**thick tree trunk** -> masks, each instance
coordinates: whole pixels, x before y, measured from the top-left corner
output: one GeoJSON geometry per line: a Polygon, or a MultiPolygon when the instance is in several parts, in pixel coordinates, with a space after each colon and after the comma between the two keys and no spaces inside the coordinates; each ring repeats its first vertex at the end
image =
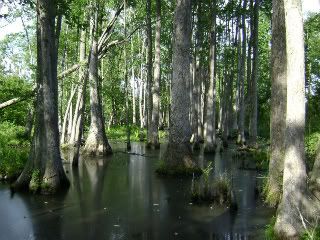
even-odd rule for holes
{"type": "Polygon", "coordinates": [[[100,87],[98,73],[98,44],[96,36],[97,28],[98,28],[97,13],[92,13],[93,17],[92,21],[95,25],[92,29],[93,37],[92,41],[92,45],[90,54],[89,73],[90,98],[91,120],[89,132],[85,145],[84,150],[85,153],[91,155],[106,155],[112,153],[111,145],[110,147],[105,131],[105,125],[102,113],[102,106],[100,94],[100,87]]]}
{"type": "Polygon", "coordinates": [[[258,70],[258,47],[259,17],[259,0],[255,0],[254,13],[254,20],[253,41],[253,60],[251,88],[251,94],[252,92],[251,98],[252,104],[250,119],[250,139],[252,147],[257,145],[257,117],[258,105],[257,92],[258,70]]]}
{"type": "Polygon", "coordinates": [[[307,194],[307,178],[305,160],[304,138],[305,126],[305,72],[304,57],[303,22],[301,1],[297,0],[284,0],[286,36],[287,76],[287,105],[286,120],[285,143],[284,173],[283,176],[283,194],[281,202],[278,208],[275,230],[276,234],[283,239],[298,239],[303,229],[301,220],[299,215],[300,211],[304,217],[304,208],[303,204],[307,194]]]}
{"type": "Polygon", "coordinates": [[[58,85],[56,71],[57,73],[57,48],[55,40],[55,24],[56,6],[53,1],[43,0],[38,0],[37,5],[38,20],[37,37],[37,45],[38,49],[37,60],[37,94],[36,109],[35,132],[30,154],[29,158],[22,173],[13,186],[17,190],[25,188],[35,191],[41,190],[41,193],[47,194],[54,193],[70,184],[64,171],[61,159],[59,144],[58,117],[58,85]]]}
{"type": "Polygon", "coordinates": [[[191,135],[191,129],[189,119],[189,97],[187,93],[187,85],[190,80],[190,57],[189,53],[191,45],[191,0],[177,0],[174,18],[174,34],[175,40],[173,44],[173,56],[172,65],[173,73],[171,89],[172,92],[171,103],[170,128],[169,133],[169,143],[165,155],[165,160],[168,165],[174,168],[179,167],[191,168],[195,166],[195,164],[192,158],[190,141],[191,135]]]}
{"type": "Polygon", "coordinates": [[[161,0],[156,0],[156,8],[157,20],[155,34],[155,55],[154,72],[154,76],[152,96],[152,100],[153,104],[152,109],[152,119],[150,127],[151,129],[151,140],[149,137],[148,141],[148,144],[153,145],[155,149],[160,147],[159,137],[159,133],[158,131],[159,127],[160,95],[161,67],[160,69],[161,51],[161,0]]]}
{"type": "Polygon", "coordinates": [[[210,47],[209,78],[209,87],[207,95],[207,109],[205,125],[205,146],[204,151],[207,153],[214,153],[216,149],[216,129],[215,125],[216,121],[215,122],[216,114],[216,80],[215,76],[216,72],[216,0],[214,0],[212,4],[211,12],[212,20],[210,42],[210,47]]]}
{"type": "Polygon", "coordinates": [[[279,202],[281,197],[281,192],[284,156],[284,140],[286,112],[287,90],[286,65],[287,61],[286,54],[285,25],[283,24],[285,20],[283,0],[273,1],[272,30],[271,66],[272,68],[271,76],[272,80],[271,89],[270,137],[270,154],[269,171],[266,198],[268,203],[272,206],[276,206],[279,202]]]}

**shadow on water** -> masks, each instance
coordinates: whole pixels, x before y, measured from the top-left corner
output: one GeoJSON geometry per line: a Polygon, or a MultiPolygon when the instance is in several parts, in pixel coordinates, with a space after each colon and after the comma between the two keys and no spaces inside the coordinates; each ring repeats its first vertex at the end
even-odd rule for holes
{"type": "MultiPolygon", "coordinates": [[[[141,240],[154,239],[158,240],[173,239],[263,239],[264,226],[268,223],[274,211],[263,206],[255,195],[257,172],[240,170],[236,162],[232,160],[232,152],[218,153],[214,156],[200,155],[198,160],[203,167],[211,160],[214,166],[212,175],[228,174],[232,182],[239,210],[235,212],[227,208],[209,206],[201,206],[193,205],[190,201],[191,179],[168,179],[157,177],[154,172],[159,159],[163,158],[164,145],[161,150],[148,150],[142,143],[132,143],[132,154],[123,153],[124,144],[113,144],[114,154],[110,157],[92,159],[88,158],[80,160],[79,168],[73,170],[69,164],[64,165],[71,183],[71,187],[67,193],[55,197],[22,194],[18,193],[11,197],[8,187],[0,184],[0,214],[7,217],[0,218],[0,239],[108,239],[112,240],[129,239],[137,239],[141,240]]],[[[66,159],[70,158],[65,154],[66,159]]]]}

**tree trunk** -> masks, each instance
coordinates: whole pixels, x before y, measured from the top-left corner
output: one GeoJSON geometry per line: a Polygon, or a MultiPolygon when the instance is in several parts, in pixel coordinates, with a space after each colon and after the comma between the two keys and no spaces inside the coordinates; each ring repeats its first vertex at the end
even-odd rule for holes
{"type": "MultiPolygon", "coordinates": [[[[237,143],[241,145],[245,145],[246,141],[244,132],[245,124],[245,111],[244,92],[245,88],[244,84],[245,74],[246,46],[246,30],[245,15],[243,15],[242,18],[242,48],[241,63],[239,83],[240,87],[239,116],[239,131],[237,143]]],[[[243,9],[246,9],[247,4],[247,0],[244,0],[243,5],[243,9]]]]}
{"type": "Polygon", "coordinates": [[[92,24],[95,24],[92,28],[92,45],[90,55],[89,72],[90,98],[91,120],[89,132],[85,145],[84,150],[85,153],[91,155],[106,155],[112,153],[112,150],[109,144],[105,131],[105,125],[102,113],[102,106],[100,94],[100,87],[98,73],[98,54],[97,31],[98,25],[97,16],[97,12],[94,12],[92,18],[92,24]]]}
{"type": "Polygon", "coordinates": [[[198,1],[197,2],[197,18],[196,35],[195,40],[194,61],[195,61],[193,69],[194,70],[193,95],[194,106],[193,121],[193,149],[195,150],[199,150],[200,148],[201,136],[201,89],[202,79],[201,72],[202,68],[201,57],[202,33],[202,27],[201,16],[202,18],[201,0],[200,0],[198,1]]]}
{"type": "MultiPolygon", "coordinates": [[[[70,119],[70,114],[72,115],[72,101],[74,96],[76,92],[76,87],[75,89],[73,85],[72,84],[70,96],[68,101],[66,110],[64,115],[62,128],[61,133],[60,143],[61,145],[66,143],[68,139],[66,139],[67,125],[72,125],[72,117],[70,119]],[[69,121],[68,119],[69,116],[69,121]]],[[[69,127],[68,128],[69,130],[69,127]]],[[[69,131],[68,132],[69,134],[69,131]]]]}
{"type": "Polygon", "coordinates": [[[305,77],[303,27],[302,8],[300,0],[284,0],[286,38],[287,76],[287,106],[286,119],[285,142],[284,172],[283,177],[283,196],[278,208],[275,230],[276,234],[283,239],[298,239],[303,230],[302,223],[299,214],[301,212],[303,216],[305,210],[303,205],[307,192],[307,178],[305,160],[304,138],[305,124],[305,77]]]}
{"type": "Polygon", "coordinates": [[[193,168],[195,164],[192,158],[190,141],[191,135],[191,129],[189,119],[189,97],[187,93],[187,85],[190,80],[190,58],[189,53],[191,45],[191,0],[176,0],[176,7],[174,17],[174,34],[175,40],[173,44],[173,56],[172,65],[173,73],[171,89],[172,93],[171,102],[171,110],[170,121],[169,140],[168,147],[165,154],[165,160],[168,165],[173,168],[178,167],[193,168]]]}
{"type": "Polygon", "coordinates": [[[216,69],[216,10],[217,12],[216,5],[216,0],[214,0],[212,4],[211,12],[212,20],[211,26],[210,47],[209,73],[210,75],[209,87],[207,95],[207,110],[205,126],[205,147],[204,151],[207,153],[214,153],[216,149],[216,129],[215,125],[216,121],[215,122],[216,114],[216,81],[215,77],[216,69]]]}
{"type": "MultiPolygon", "coordinates": [[[[153,104],[152,95],[152,36],[151,15],[151,0],[147,0],[146,2],[147,26],[147,76],[147,143],[153,142],[152,141],[152,130],[151,126],[152,118],[152,102],[153,104]]],[[[148,143],[146,147],[150,147],[148,143]]]]}
{"type": "MultiPolygon", "coordinates": [[[[124,62],[125,68],[124,67],[125,85],[125,90],[126,96],[125,100],[126,124],[126,147],[127,150],[131,150],[131,139],[130,141],[131,130],[129,118],[129,95],[128,76],[127,55],[127,50],[125,45],[124,47],[124,58],[125,64],[124,62]]],[[[124,33],[126,39],[127,35],[126,18],[126,10],[127,4],[126,0],[124,0],[124,33]]]]}
{"type": "Polygon", "coordinates": [[[271,89],[271,102],[270,125],[270,154],[269,171],[266,197],[267,201],[271,206],[275,206],[279,203],[281,196],[281,192],[284,156],[284,140],[286,112],[287,90],[286,65],[287,61],[286,54],[286,46],[285,25],[283,24],[285,20],[283,0],[273,1],[272,30],[271,66],[272,68],[271,76],[272,80],[271,89]]]}
{"type": "MultiPolygon", "coordinates": [[[[89,59],[87,57],[87,65],[79,67],[79,79],[80,85],[78,88],[78,94],[75,112],[73,122],[73,127],[70,142],[71,144],[75,145],[72,163],[72,167],[77,167],[79,162],[80,149],[83,132],[84,118],[85,109],[86,93],[88,77],[88,63],[89,59]]],[[[82,29],[80,36],[80,61],[86,61],[86,31],[82,29]]]]}
{"type": "Polygon", "coordinates": [[[148,141],[148,144],[153,145],[155,149],[160,147],[159,136],[159,131],[158,133],[159,126],[160,96],[160,92],[161,70],[160,66],[161,54],[161,0],[156,0],[156,9],[157,19],[155,33],[155,55],[154,72],[154,76],[152,96],[152,100],[153,104],[152,109],[152,119],[150,127],[151,129],[151,140],[149,137],[148,141]]]}
{"type": "MultiPolygon", "coordinates": [[[[83,108],[84,102],[84,100],[83,102],[85,92],[83,90],[87,82],[87,66],[81,66],[79,69],[79,81],[80,83],[78,87],[78,91],[76,104],[74,112],[71,135],[69,142],[72,145],[76,143],[78,138],[78,135],[81,130],[79,130],[80,126],[81,118],[82,120],[83,116],[81,109],[83,108]]],[[[80,54],[80,62],[82,62],[86,61],[86,32],[85,30],[81,30],[80,37],[80,45],[79,50],[80,48],[79,56],[80,54]]]]}
{"type": "Polygon", "coordinates": [[[259,28],[258,30],[259,24],[259,0],[255,0],[254,11],[254,20],[253,41],[253,63],[252,72],[251,89],[251,93],[252,93],[251,97],[252,105],[250,118],[250,139],[252,147],[257,145],[257,116],[258,106],[257,91],[258,69],[258,36],[259,28]]]}
{"type": "Polygon", "coordinates": [[[37,5],[37,45],[38,49],[37,58],[37,92],[36,109],[35,132],[29,158],[23,171],[13,186],[17,190],[27,188],[34,191],[40,190],[42,194],[48,194],[55,193],[59,190],[68,186],[69,182],[64,171],[61,158],[59,144],[58,117],[58,92],[57,69],[57,47],[55,39],[55,19],[57,7],[53,1],[43,0],[38,0],[37,5]]]}

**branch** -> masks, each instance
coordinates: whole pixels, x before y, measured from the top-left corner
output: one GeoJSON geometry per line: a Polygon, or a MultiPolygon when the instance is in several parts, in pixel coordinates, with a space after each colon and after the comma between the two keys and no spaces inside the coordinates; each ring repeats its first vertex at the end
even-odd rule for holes
{"type": "Polygon", "coordinates": [[[74,65],[68,69],[64,71],[58,75],[58,79],[61,79],[72,73],[77,70],[82,66],[87,64],[87,61],[83,61],[81,62],[80,62],[74,65]]]}
{"type": "Polygon", "coordinates": [[[122,3],[122,4],[115,14],[113,18],[108,24],[106,28],[102,34],[98,42],[98,51],[99,53],[101,49],[105,42],[106,42],[107,38],[110,34],[112,30],[117,19],[124,8],[124,3],[122,3]]]}
{"type": "Polygon", "coordinates": [[[0,103],[0,109],[3,109],[10,106],[26,100],[29,99],[29,98],[34,96],[36,90],[34,89],[31,93],[24,95],[26,96],[18,97],[14,98],[9,100],[2,103],[0,103]]]}
{"type": "Polygon", "coordinates": [[[144,25],[140,25],[133,30],[125,39],[119,40],[115,40],[111,42],[106,45],[102,46],[102,48],[100,52],[99,53],[99,59],[102,59],[105,55],[107,53],[108,49],[115,46],[120,45],[129,41],[134,33],[146,25],[147,24],[142,24],[144,25]]]}

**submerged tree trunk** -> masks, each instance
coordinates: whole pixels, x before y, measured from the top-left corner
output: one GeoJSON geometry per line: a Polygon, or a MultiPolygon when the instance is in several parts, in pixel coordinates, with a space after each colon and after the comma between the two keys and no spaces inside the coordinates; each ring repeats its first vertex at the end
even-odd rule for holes
{"type": "Polygon", "coordinates": [[[187,93],[187,85],[190,80],[190,58],[189,53],[191,45],[191,0],[176,0],[176,7],[174,17],[174,34],[175,40],[173,44],[173,53],[172,66],[173,72],[171,89],[172,89],[170,122],[169,139],[168,147],[165,154],[165,160],[167,165],[173,168],[178,167],[193,168],[195,164],[192,158],[190,141],[191,135],[191,129],[189,119],[189,97],[187,93]]]}
{"type": "Polygon", "coordinates": [[[154,72],[154,76],[152,96],[152,100],[153,104],[152,109],[152,116],[150,128],[151,128],[151,135],[149,139],[148,137],[148,144],[152,145],[156,148],[160,147],[159,137],[159,133],[158,129],[159,127],[160,95],[161,67],[160,69],[161,51],[161,0],[156,0],[156,8],[157,20],[155,34],[155,55],[154,72]]]}
{"type": "Polygon", "coordinates": [[[298,239],[303,230],[302,223],[299,215],[300,213],[304,216],[305,209],[303,205],[305,199],[307,195],[307,178],[305,160],[304,138],[305,126],[305,73],[304,56],[303,23],[301,1],[297,0],[284,0],[286,37],[287,77],[287,106],[286,119],[285,142],[284,172],[283,177],[283,196],[278,208],[275,230],[276,234],[283,239],[298,239]]]}
{"type": "Polygon", "coordinates": [[[41,193],[48,194],[54,193],[63,188],[67,187],[69,183],[64,171],[61,158],[59,144],[58,117],[58,92],[57,69],[57,47],[55,37],[55,19],[57,7],[53,1],[43,0],[38,0],[37,5],[38,22],[37,23],[37,45],[38,49],[37,58],[37,93],[35,121],[35,132],[32,144],[29,158],[23,171],[13,186],[16,190],[28,188],[33,191],[41,190],[41,193]]]}
{"type": "Polygon", "coordinates": [[[98,72],[98,54],[97,31],[98,26],[97,15],[97,11],[91,15],[93,15],[92,24],[94,24],[94,27],[92,27],[92,31],[93,37],[91,50],[90,54],[89,73],[90,98],[91,120],[89,132],[85,145],[84,150],[85,153],[91,155],[106,155],[112,153],[112,150],[109,144],[105,131],[105,125],[102,113],[102,106],[100,94],[100,88],[98,72]]]}
{"type": "Polygon", "coordinates": [[[269,171],[266,196],[267,201],[271,206],[275,206],[279,203],[281,196],[282,176],[283,172],[284,152],[284,136],[285,130],[286,108],[286,103],[287,99],[286,92],[287,85],[286,70],[286,64],[287,60],[286,55],[285,25],[283,24],[285,20],[283,0],[273,1],[272,30],[271,66],[272,68],[271,76],[272,80],[271,89],[270,136],[270,152],[269,171]]]}

